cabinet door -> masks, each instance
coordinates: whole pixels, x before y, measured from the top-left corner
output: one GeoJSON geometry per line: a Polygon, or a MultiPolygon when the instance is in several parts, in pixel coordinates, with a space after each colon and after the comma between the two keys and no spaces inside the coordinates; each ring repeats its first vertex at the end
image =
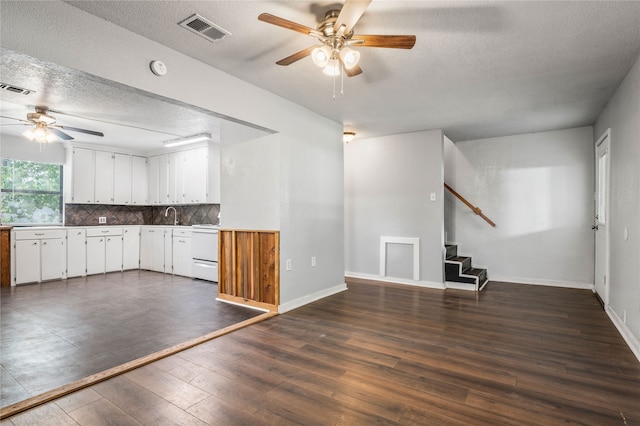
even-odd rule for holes
{"type": "Polygon", "coordinates": [[[105,237],[88,237],[86,246],[87,250],[87,275],[103,273],[105,272],[105,237]]]}
{"type": "Polygon", "coordinates": [[[131,156],[131,204],[139,205],[143,205],[147,203],[147,162],[146,158],[138,156],[131,156]]]}
{"type": "Polygon", "coordinates": [[[105,271],[107,272],[122,271],[123,261],[123,237],[119,235],[115,236],[109,236],[105,237],[105,271]]]}
{"type": "Polygon", "coordinates": [[[206,146],[201,148],[185,151],[184,172],[184,202],[193,204],[206,202],[207,186],[208,150],[206,146]]]}
{"type": "Polygon", "coordinates": [[[65,240],[61,238],[55,239],[46,239],[40,241],[41,257],[41,280],[61,279],[65,277],[66,257],[66,253],[65,240]]]}
{"type": "Polygon", "coordinates": [[[67,277],[85,276],[86,272],[86,231],[83,229],[70,229],[67,233],[67,277]]]}
{"type": "Polygon", "coordinates": [[[173,259],[172,229],[167,227],[164,231],[163,243],[164,251],[164,265],[163,272],[168,273],[173,273],[173,259]]]}
{"type": "Polygon", "coordinates": [[[152,240],[152,265],[151,270],[159,272],[165,272],[164,266],[165,260],[164,232],[162,228],[153,229],[152,240]]]}
{"type": "Polygon", "coordinates": [[[141,228],[140,237],[140,269],[148,270],[152,270],[153,262],[153,243],[154,229],[145,228],[141,228]]]}
{"type": "Polygon", "coordinates": [[[137,269],[141,267],[140,262],[140,233],[139,228],[135,227],[136,228],[123,228],[123,236],[122,266],[123,270],[137,269]]]}
{"type": "Polygon", "coordinates": [[[114,184],[114,156],[111,152],[95,151],[95,203],[100,204],[113,204],[114,184]]]}
{"type": "MultiPolygon", "coordinates": [[[[113,204],[130,204],[132,197],[132,175],[131,160],[129,155],[116,153],[114,156],[114,172],[113,195],[113,204]]],[[[97,169],[96,173],[100,173],[97,169]]]]}
{"type": "Polygon", "coordinates": [[[181,237],[173,237],[173,273],[177,275],[192,277],[192,270],[191,238],[181,237]]]}
{"type": "Polygon", "coordinates": [[[154,156],[147,159],[147,183],[148,187],[147,196],[148,203],[152,205],[159,203],[159,197],[158,193],[159,187],[159,156],[154,156]]]}
{"type": "Polygon", "coordinates": [[[169,154],[169,173],[168,177],[169,187],[169,204],[180,204],[184,202],[184,189],[185,182],[184,178],[186,157],[185,152],[177,152],[169,154]]]}
{"type": "Polygon", "coordinates": [[[40,267],[41,263],[40,250],[40,240],[20,240],[15,242],[15,283],[18,284],[40,281],[40,267]]]}
{"type": "Polygon", "coordinates": [[[167,204],[169,199],[169,174],[168,170],[169,166],[169,154],[158,155],[158,204],[167,204]]]}
{"type": "Polygon", "coordinates": [[[72,199],[73,203],[93,203],[95,198],[94,187],[94,150],[79,148],[74,148],[72,155],[72,170],[71,174],[72,186],[72,199]]]}

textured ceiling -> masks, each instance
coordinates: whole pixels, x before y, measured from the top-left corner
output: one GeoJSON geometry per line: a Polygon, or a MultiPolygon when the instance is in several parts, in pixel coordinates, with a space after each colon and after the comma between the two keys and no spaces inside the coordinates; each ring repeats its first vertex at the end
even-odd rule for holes
{"type": "MultiPolygon", "coordinates": [[[[276,61],[315,43],[311,37],[258,21],[257,15],[267,12],[314,28],[327,9],[340,7],[340,3],[292,1],[67,1],[71,5],[160,43],[333,119],[363,137],[441,128],[454,141],[591,125],[640,53],[640,2],[550,2],[479,2],[384,1],[373,0],[355,28],[357,34],[416,34],[417,42],[413,50],[360,48],[363,75],[344,79],[344,94],[332,98],[333,80],[322,73],[308,58],[285,67],[275,65],[276,61]],[[177,23],[196,12],[232,33],[228,38],[212,43],[180,27],[177,23]]],[[[170,134],[178,129],[161,129],[170,134]]]]}

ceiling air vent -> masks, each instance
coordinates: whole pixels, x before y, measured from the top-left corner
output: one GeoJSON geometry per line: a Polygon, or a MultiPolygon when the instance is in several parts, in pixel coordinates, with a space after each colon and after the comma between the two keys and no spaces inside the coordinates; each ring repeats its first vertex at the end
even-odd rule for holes
{"type": "Polygon", "coordinates": [[[217,41],[231,34],[231,33],[225,30],[203,17],[197,14],[195,14],[180,22],[179,25],[199,35],[212,42],[217,41]]]}
{"type": "Polygon", "coordinates": [[[22,88],[5,83],[0,83],[0,90],[5,90],[7,91],[25,95],[28,95],[36,92],[33,90],[22,88]]]}

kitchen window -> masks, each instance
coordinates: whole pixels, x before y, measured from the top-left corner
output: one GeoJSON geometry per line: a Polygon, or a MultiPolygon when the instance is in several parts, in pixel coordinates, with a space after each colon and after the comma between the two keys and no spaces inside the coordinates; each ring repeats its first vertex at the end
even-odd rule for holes
{"type": "Polygon", "coordinates": [[[63,208],[63,165],[8,159],[2,159],[1,182],[1,220],[3,224],[26,225],[61,225],[63,208]]]}

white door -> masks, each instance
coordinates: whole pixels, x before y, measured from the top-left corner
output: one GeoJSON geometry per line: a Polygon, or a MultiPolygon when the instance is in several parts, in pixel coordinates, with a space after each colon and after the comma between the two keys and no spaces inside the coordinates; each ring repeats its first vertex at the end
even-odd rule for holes
{"type": "Polygon", "coordinates": [[[18,284],[40,281],[40,267],[41,263],[40,254],[40,240],[19,240],[15,242],[15,283],[18,284]]]}
{"type": "Polygon", "coordinates": [[[105,237],[89,237],[86,239],[87,257],[86,261],[87,263],[87,275],[105,273],[105,237]]]}
{"type": "Polygon", "coordinates": [[[112,236],[107,236],[105,243],[105,271],[107,272],[122,271],[123,257],[123,237],[120,235],[114,235],[112,236]]]}
{"type": "Polygon", "coordinates": [[[596,159],[595,164],[596,170],[595,217],[593,229],[595,230],[595,288],[596,292],[606,307],[608,305],[609,289],[608,277],[609,275],[609,228],[608,224],[609,220],[609,170],[610,159],[609,148],[610,144],[609,129],[596,141],[596,159]]]}
{"type": "Polygon", "coordinates": [[[55,239],[47,239],[41,240],[40,246],[41,250],[41,279],[44,280],[63,279],[65,274],[66,258],[66,253],[65,240],[61,238],[57,238],[55,239]]]}
{"type": "Polygon", "coordinates": [[[111,152],[95,151],[95,157],[94,161],[95,167],[95,204],[113,204],[114,184],[114,156],[111,152]]]}
{"type": "Polygon", "coordinates": [[[83,229],[69,229],[67,236],[67,277],[86,276],[86,231],[83,229]]]}
{"type": "Polygon", "coordinates": [[[130,204],[132,197],[132,189],[131,162],[130,155],[115,153],[114,156],[114,172],[113,195],[113,200],[114,204],[130,204]]]}

